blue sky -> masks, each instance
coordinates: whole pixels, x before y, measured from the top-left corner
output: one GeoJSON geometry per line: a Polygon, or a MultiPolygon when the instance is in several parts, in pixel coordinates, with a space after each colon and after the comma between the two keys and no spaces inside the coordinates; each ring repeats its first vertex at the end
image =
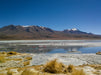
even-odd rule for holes
{"type": "Polygon", "coordinates": [[[73,28],[77,28],[83,31],[90,32],[98,34],[101,34],[101,0],[0,0],[0,27],[12,24],[17,25],[36,25],[43,26],[51,28],[55,30],[61,30],[73,28]]]}

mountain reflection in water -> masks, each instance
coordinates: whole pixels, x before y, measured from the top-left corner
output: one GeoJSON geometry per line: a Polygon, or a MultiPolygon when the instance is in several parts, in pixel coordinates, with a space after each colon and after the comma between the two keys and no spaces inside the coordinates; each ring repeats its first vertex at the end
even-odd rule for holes
{"type": "Polygon", "coordinates": [[[10,51],[14,51],[22,53],[71,53],[69,54],[74,53],[78,53],[76,54],[81,53],[95,53],[99,51],[101,51],[101,47],[90,47],[76,46],[45,46],[35,45],[37,46],[31,45],[18,45],[4,44],[0,44],[0,51],[8,51],[6,52],[10,51]]]}

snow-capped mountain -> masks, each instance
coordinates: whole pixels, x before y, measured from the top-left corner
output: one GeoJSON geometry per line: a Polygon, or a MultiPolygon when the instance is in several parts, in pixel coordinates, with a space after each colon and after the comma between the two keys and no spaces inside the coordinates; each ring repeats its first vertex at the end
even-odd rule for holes
{"type": "Polygon", "coordinates": [[[78,30],[80,29],[74,28],[70,29],[66,29],[63,31],[64,33],[75,34],[92,34],[90,33],[85,32],[78,30]]]}
{"type": "Polygon", "coordinates": [[[76,28],[71,28],[73,29],[66,29],[69,31],[80,31],[76,28]]]}
{"type": "Polygon", "coordinates": [[[71,29],[67,29],[63,31],[56,31],[49,28],[40,26],[29,25],[27,26],[28,25],[24,26],[17,25],[19,26],[12,25],[8,25],[10,26],[6,26],[2,28],[0,28],[0,39],[8,39],[6,40],[11,39],[54,39],[58,40],[67,39],[101,39],[101,36],[100,35],[96,35],[89,33],[81,31],[75,28],[71,29]]]}

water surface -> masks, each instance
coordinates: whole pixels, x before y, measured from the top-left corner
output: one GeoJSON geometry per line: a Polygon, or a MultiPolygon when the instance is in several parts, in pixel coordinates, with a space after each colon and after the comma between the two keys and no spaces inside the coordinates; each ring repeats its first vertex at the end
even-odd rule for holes
{"type": "Polygon", "coordinates": [[[24,53],[53,53],[51,54],[56,53],[67,53],[71,54],[72,52],[72,54],[77,53],[75,54],[88,53],[95,53],[99,51],[101,51],[101,45],[100,47],[101,43],[101,40],[18,40],[18,41],[16,40],[14,41],[0,41],[0,51],[14,51],[24,53]]]}

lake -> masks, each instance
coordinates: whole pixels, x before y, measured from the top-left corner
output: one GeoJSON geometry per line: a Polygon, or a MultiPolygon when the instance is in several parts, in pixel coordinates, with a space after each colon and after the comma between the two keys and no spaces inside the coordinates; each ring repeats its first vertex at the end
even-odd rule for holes
{"type": "Polygon", "coordinates": [[[0,51],[14,51],[22,53],[52,53],[50,54],[57,53],[63,53],[76,54],[80,54],[85,53],[83,54],[90,53],[95,53],[99,51],[101,51],[101,40],[13,40],[9,41],[0,41],[0,51]]]}

